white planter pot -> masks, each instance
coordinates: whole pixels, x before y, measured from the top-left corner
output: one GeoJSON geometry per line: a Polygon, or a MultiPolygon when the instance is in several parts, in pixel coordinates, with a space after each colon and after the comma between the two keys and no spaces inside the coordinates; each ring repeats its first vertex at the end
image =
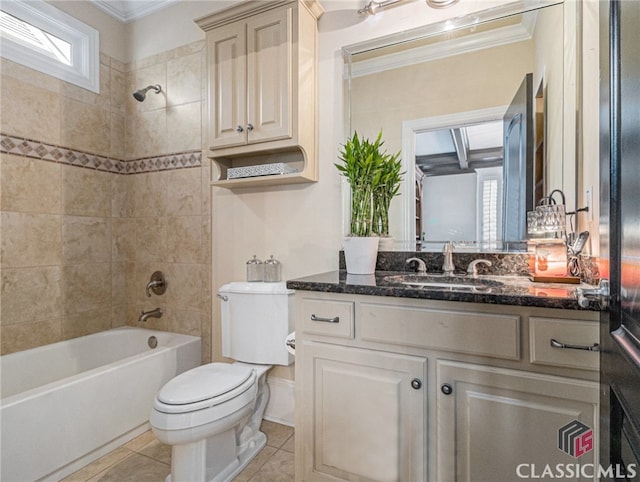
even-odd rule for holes
{"type": "Polygon", "coordinates": [[[347,273],[352,274],[374,274],[376,265],[379,241],[379,237],[348,237],[344,239],[343,245],[346,263],[347,273]]]}

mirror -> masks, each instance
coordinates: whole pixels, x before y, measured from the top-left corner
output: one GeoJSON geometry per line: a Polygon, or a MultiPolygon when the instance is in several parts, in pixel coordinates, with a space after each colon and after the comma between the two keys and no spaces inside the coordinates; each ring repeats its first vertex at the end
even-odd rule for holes
{"type": "Polygon", "coordinates": [[[381,129],[388,153],[401,151],[405,175],[400,194],[392,203],[390,233],[395,239],[395,250],[440,250],[445,241],[454,241],[459,249],[478,251],[526,251],[526,211],[532,209],[540,198],[555,189],[562,189],[570,200],[575,198],[577,176],[575,154],[576,134],[565,126],[575,126],[575,40],[575,23],[568,20],[568,6],[563,3],[520,2],[343,48],[348,91],[350,132],[373,139],[381,129]],[[499,127],[498,144],[495,133],[478,134],[496,123],[499,127]]]}

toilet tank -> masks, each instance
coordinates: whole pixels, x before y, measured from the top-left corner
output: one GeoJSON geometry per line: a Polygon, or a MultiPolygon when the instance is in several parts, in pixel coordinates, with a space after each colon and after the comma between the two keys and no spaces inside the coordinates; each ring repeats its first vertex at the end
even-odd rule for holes
{"type": "Polygon", "coordinates": [[[222,352],[224,356],[246,363],[277,365],[289,365],[293,363],[294,358],[286,349],[285,341],[288,334],[294,330],[294,291],[286,288],[285,282],[268,283],[264,282],[233,282],[220,287],[219,294],[221,308],[222,352]]]}

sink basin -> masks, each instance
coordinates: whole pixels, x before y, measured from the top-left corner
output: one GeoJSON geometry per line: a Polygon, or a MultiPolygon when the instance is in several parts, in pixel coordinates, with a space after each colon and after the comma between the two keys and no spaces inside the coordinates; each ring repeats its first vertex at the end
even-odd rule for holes
{"type": "Polygon", "coordinates": [[[403,275],[392,275],[384,278],[385,283],[395,285],[399,284],[409,287],[422,287],[436,289],[442,289],[454,291],[458,290],[471,291],[482,291],[497,287],[503,286],[502,282],[488,279],[460,276],[451,276],[422,274],[405,274],[403,275]]]}

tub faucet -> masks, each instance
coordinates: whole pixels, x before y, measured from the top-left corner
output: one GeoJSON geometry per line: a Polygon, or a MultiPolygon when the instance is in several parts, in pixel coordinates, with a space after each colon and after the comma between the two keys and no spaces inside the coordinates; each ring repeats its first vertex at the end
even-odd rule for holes
{"type": "Polygon", "coordinates": [[[454,273],[455,267],[453,263],[452,254],[453,248],[453,244],[450,240],[449,242],[445,243],[443,248],[444,260],[442,269],[445,275],[451,275],[454,273]]]}
{"type": "Polygon", "coordinates": [[[163,314],[161,308],[157,308],[148,312],[142,311],[140,316],[138,320],[140,322],[146,322],[148,318],[152,317],[155,318],[161,318],[163,314]]]}

